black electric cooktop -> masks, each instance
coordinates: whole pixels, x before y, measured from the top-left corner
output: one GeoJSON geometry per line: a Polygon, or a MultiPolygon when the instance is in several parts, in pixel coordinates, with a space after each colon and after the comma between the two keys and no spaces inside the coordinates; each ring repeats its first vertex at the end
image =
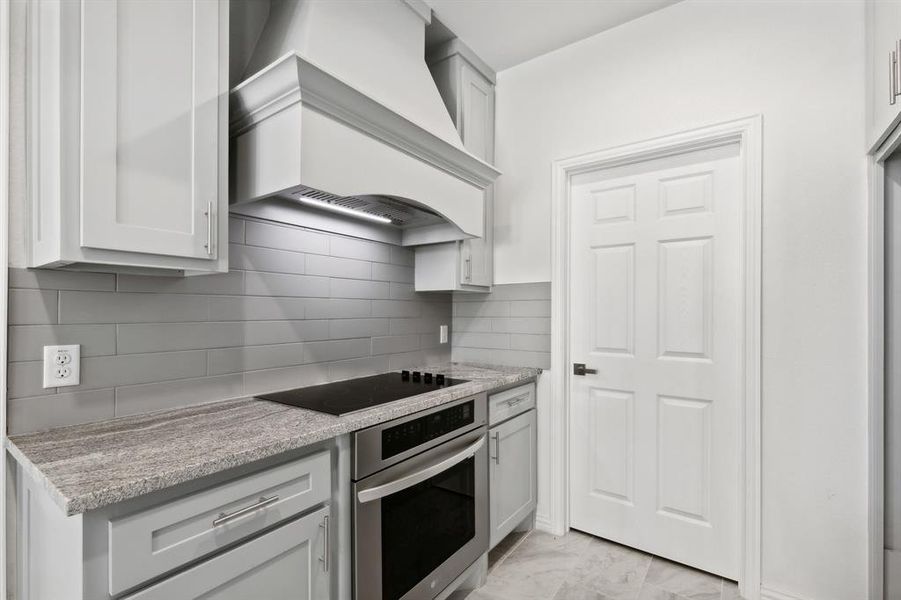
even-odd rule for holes
{"type": "Polygon", "coordinates": [[[467,382],[466,380],[447,378],[441,374],[402,371],[402,373],[389,373],[308,387],[273,393],[261,394],[258,398],[335,415],[341,415],[373,407],[382,404],[467,382]]]}

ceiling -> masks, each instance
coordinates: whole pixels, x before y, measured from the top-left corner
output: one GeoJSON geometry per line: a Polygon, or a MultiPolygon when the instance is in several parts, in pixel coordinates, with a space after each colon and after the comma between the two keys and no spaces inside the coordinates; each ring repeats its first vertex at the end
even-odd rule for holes
{"type": "Polygon", "coordinates": [[[647,14],[674,3],[679,0],[427,0],[437,17],[478,55],[494,69],[500,71],[647,14]]]}

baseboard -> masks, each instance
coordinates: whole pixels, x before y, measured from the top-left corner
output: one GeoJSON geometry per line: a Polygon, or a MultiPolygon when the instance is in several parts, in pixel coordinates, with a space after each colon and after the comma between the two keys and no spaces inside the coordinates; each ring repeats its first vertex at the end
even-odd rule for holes
{"type": "Polygon", "coordinates": [[[805,599],[765,587],[761,587],[760,594],[760,600],[805,600],[805,599]]]}
{"type": "Polygon", "coordinates": [[[565,531],[560,530],[550,519],[547,515],[536,515],[534,529],[554,534],[552,535],[563,535],[565,531]]]}

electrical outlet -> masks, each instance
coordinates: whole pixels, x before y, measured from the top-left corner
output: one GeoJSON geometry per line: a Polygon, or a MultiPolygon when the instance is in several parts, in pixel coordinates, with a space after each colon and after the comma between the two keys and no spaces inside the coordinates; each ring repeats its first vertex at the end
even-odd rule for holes
{"type": "Polygon", "coordinates": [[[43,388],[50,388],[80,385],[80,345],[60,345],[58,346],[44,346],[43,375],[43,388]]]}
{"type": "Polygon", "coordinates": [[[448,325],[440,325],[439,330],[440,343],[444,344],[448,342],[448,325]]]}

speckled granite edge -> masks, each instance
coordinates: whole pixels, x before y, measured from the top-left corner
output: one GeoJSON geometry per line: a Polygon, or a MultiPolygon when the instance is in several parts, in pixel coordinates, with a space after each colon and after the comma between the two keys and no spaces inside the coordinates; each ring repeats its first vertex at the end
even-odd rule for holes
{"type": "Polygon", "coordinates": [[[452,378],[467,379],[468,383],[430,392],[339,417],[251,398],[215,402],[12,437],[7,448],[27,474],[40,484],[67,515],[79,514],[264,459],[475,394],[533,379],[541,373],[541,369],[453,363],[422,366],[419,370],[445,373],[452,378]]]}

